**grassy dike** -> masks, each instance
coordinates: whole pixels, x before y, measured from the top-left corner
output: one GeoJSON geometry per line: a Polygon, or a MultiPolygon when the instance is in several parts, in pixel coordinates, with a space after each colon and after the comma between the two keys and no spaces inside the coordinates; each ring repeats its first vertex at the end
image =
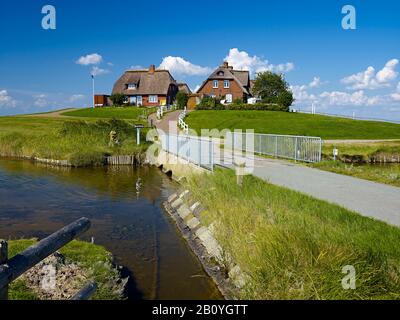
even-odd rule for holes
{"type": "Polygon", "coordinates": [[[219,169],[212,175],[192,176],[187,182],[194,198],[207,208],[202,217],[206,224],[214,223],[215,236],[221,245],[248,276],[247,284],[241,291],[241,298],[248,299],[400,299],[400,248],[398,244],[400,240],[400,229],[357,214],[335,205],[280,187],[272,185],[252,176],[246,176],[242,187],[237,186],[234,171],[219,169]],[[356,270],[356,290],[344,290],[341,284],[343,278],[342,267],[352,265],[356,270]]]}
{"type": "Polygon", "coordinates": [[[141,146],[137,146],[136,141],[136,129],[133,127],[136,122],[113,119],[96,120],[90,119],[84,121],[67,118],[12,117],[0,117],[0,155],[14,157],[35,157],[59,160],[67,160],[74,166],[89,166],[102,164],[105,156],[112,155],[141,155],[147,147],[145,140],[145,133],[142,131],[142,142],[141,146]],[[109,134],[111,130],[117,131],[119,145],[113,146],[109,146],[109,134]]]}
{"type": "Polygon", "coordinates": [[[400,139],[400,124],[396,124],[380,122],[352,120],[350,119],[308,114],[273,111],[264,111],[244,110],[240,111],[232,110],[214,110],[206,111],[202,110],[189,113],[185,120],[189,127],[200,133],[202,129],[211,129],[215,128],[220,130],[227,129],[233,130],[238,129],[253,129],[257,133],[292,135],[319,136],[323,139],[400,139]]]}
{"type": "MultiPolygon", "coordinates": [[[[123,298],[120,293],[116,292],[115,287],[115,282],[118,282],[120,277],[118,270],[113,265],[112,260],[112,256],[104,247],[86,242],[74,240],[58,251],[65,257],[66,263],[73,263],[84,269],[86,281],[79,284],[79,287],[83,287],[88,280],[93,280],[97,283],[98,288],[92,298],[94,300],[119,300],[123,298]]],[[[28,288],[26,282],[23,278],[19,278],[10,285],[9,294],[10,300],[39,300],[38,295],[32,290],[28,288]]],[[[36,239],[24,240],[13,240],[9,241],[9,257],[11,258],[18,253],[26,249],[30,246],[36,243],[36,239]]]]}

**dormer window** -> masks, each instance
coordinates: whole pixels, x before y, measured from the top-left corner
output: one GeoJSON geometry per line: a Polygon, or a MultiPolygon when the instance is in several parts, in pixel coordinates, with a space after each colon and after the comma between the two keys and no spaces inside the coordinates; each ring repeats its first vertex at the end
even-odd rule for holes
{"type": "Polygon", "coordinates": [[[213,83],[213,88],[218,88],[218,80],[214,80],[213,83]]]}
{"type": "Polygon", "coordinates": [[[137,89],[137,85],[134,83],[130,83],[127,85],[127,89],[129,90],[133,90],[137,89]]]}
{"type": "Polygon", "coordinates": [[[222,71],[220,71],[216,74],[219,76],[224,76],[224,72],[222,71]]]}

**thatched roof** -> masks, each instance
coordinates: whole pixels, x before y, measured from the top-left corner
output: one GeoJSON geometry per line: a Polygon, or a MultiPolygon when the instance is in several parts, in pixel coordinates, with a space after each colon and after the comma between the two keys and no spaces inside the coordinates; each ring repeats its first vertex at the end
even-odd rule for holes
{"type": "Polygon", "coordinates": [[[191,94],[192,92],[188,85],[185,83],[178,83],[178,90],[181,91],[182,91],[188,94],[191,94]]]}
{"type": "Polygon", "coordinates": [[[124,73],[116,82],[113,88],[112,94],[121,93],[127,95],[167,95],[171,84],[177,85],[175,80],[167,70],[155,70],[154,67],[147,70],[129,70],[124,73]],[[128,84],[135,84],[137,89],[128,89],[128,84]]]}

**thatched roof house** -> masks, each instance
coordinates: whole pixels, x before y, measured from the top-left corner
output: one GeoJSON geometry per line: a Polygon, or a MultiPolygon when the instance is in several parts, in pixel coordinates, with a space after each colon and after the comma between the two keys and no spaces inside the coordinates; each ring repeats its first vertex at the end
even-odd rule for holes
{"type": "Polygon", "coordinates": [[[178,85],[177,83],[168,70],[161,70],[157,69],[152,64],[148,70],[127,70],[116,82],[112,92],[113,94],[117,93],[124,94],[127,98],[127,102],[133,105],[148,106],[168,105],[172,104],[178,91],[178,85]]]}

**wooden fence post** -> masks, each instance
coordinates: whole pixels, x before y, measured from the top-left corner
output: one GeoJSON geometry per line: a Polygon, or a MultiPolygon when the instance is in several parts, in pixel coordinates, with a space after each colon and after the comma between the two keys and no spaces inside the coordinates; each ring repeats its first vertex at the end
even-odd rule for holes
{"type": "MultiPolygon", "coordinates": [[[[7,241],[3,240],[0,240],[0,265],[7,263],[8,259],[8,245],[7,241]]],[[[0,288],[0,300],[8,300],[8,285],[7,285],[2,288],[0,288]]]]}

